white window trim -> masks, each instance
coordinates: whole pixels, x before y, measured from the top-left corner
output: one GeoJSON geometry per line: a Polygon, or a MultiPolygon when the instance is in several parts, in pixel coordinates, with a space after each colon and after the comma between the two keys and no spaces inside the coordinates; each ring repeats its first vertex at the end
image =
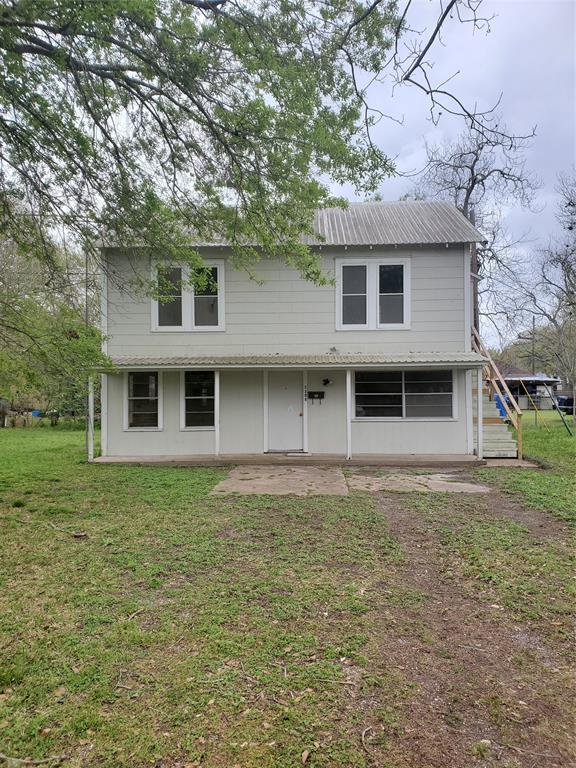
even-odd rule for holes
{"type": "MultiPolygon", "coordinates": [[[[360,423],[383,422],[387,423],[389,422],[410,423],[415,422],[419,423],[426,422],[455,422],[459,420],[458,405],[458,382],[457,369],[445,368],[440,370],[451,370],[452,374],[452,416],[436,417],[408,417],[404,416],[398,417],[356,417],[356,400],[355,377],[356,371],[352,371],[351,394],[351,398],[352,402],[351,406],[352,416],[351,421],[360,423]]],[[[403,378],[402,383],[402,413],[406,414],[406,395],[404,383],[404,375],[408,369],[402,369],[403,378]]],[[[419,370],[428,370],[432,371],[435,369],[416,369],[419,370]]]]}
{"type": "Polygon", "coordinates": [[[410,330],[411,324],[411,257],[400,258],[392,257],[360,257],[356,258],[348,258],[336,259],[336,331],[375,330],[410,330]],[[382,324],[378,322],[379,294],[378,265],[398,265],[404,267],[404,290],[403,295],[404,323],[398,323],[382,324]],[[342,297],[342,270],[343,266],[367,266],[367,324],[343,324],[342,319],[343,302],[342,297]]]}
{"type": "Polygon", "coordinates": [[[164,428],[163,419],[163,372],[151,369],[150,372],[157,373],[158,379],[158,427],[129,427],[129,409],[128,404],[129,382],[129,374],[147,372],[139,369],[132,371],[125,371],[124,376],[123,391],[123,431],[128,432],[162,432],[164,428]]]}
{"type": "Polygon", "coordinates": [[[217,371],[211,371],[214,375],[214,426],[194,426],[192,427],[186,426],[185,419],[186,410],[185,384],[185,375],[187,371],[194,369],[180,370],[180,431],[187,432],[215,432],[219,423],[219,377],[217,371]]]}
{"type": "Polygon", "coordinates": [[[225,331],[225,260],[215,259],[207,259],[204,263],[206,267],[216,267],[218,271],[218,326],[194,326],[194,292],[193,287],[189,285],[190,269],[189,265],[178,263],[156,263],[152,265],[152,284],[157,284],[159,267],[171,266],[182,269],[182,279],[184,284],[182,292],[182,326],[160,326],[158,319],[158,309],[159,303],[157,299],[151,297],[151,331],[160,333],[167,332],[191,332],[195,333],[210,332],[220,332],[225,331]]]}

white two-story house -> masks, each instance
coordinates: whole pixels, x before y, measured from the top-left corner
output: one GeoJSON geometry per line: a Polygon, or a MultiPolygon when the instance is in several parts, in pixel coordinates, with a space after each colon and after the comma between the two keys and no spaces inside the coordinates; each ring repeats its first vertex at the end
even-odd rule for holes
{"type": "Polygon", "coordinates": [[[484,358],[471,348],[471,297],[470,244],[482,238],[468,220],[451,205],[439,202],[372,203],[318,211],[315,226],[322,240],[311,243],[333,283],[320,287],[307,281],[285,263],[263,257],[254,270],[256,279],[232,267],[226,245],[204,246],[200,249],[210,273],[203,289],[182,288],[186,267],[166,262],[158,268],[139,249],[106,248],[103,313],[106,349],[118,372],[102,376],[102,457],[155,458],[236,457],[279,453],[350,458],[412,454],[481,455],[481,447],[474,436],[474,393],[484,358]],[[172,288],[163,302],[130,292],[131,277],[160,268],[172,288]]]}

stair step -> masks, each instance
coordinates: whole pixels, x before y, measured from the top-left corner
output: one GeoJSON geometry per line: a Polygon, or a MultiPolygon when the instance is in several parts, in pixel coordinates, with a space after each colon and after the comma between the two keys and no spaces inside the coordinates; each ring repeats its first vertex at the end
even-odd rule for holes
{"type": "Polygon", "coordinates": [[[483,444],[483,451],[494,449],[492,450],[517,450],[516,444],[512,442],[487,442],[483,444]]]}
{"type": "MultiPolygon", "coordinates": [[[[489,432],[482,435],[485,442],[487,442],[490,440],[497,440],[509,442],[515,442],[514,437],[506,433],[499,433],[489,432]]],[[[477,435],[476,431],[474,434],[477,435]]]]}
{"type": "Polygon", "coordinates": [[[483,423],[483,431],[486,435],[491,434],[507,434],[512,435],[508,428],[505,424],[489,424],[483,423]]]}

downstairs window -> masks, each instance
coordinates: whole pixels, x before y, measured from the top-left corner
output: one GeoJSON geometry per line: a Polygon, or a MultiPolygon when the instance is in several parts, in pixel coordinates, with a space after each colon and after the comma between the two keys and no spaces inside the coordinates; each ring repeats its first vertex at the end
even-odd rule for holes
{"type": "Polygon", "coordinates": [[[159,379],[158,372],[129,372],[128,377],[127,408],[127,428],[159,428],[159,379]]]}
{"type": "Polygon", "coordinates": [[[355,419],[385,419],[389,418],[430,419],[453,418],[453,370],[423,370],[385,371],[356,371],[355,376],[355,419]]]}
{"type": "Polygon", "coordinates": [[[213,371],[184,371],[184,389],[183,428],[209,428],[215,426],[215,376],[213,371]]]}

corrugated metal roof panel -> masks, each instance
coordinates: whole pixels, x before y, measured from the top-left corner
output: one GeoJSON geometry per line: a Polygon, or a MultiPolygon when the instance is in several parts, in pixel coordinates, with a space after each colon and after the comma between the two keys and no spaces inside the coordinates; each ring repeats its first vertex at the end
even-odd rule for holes
{"type": "Polygon", "coordinates": [[[268,368],[280,367],[321,368],[341,368],[363,366],[433,366],[478,367],[484,363],[484,358],[475,352],[454,353],[437,353],[413,353],[393,355],[361,354],[276,355],[210,356],[164,356],[160,357],[136,356],[112,356],[113,363],[120,368],[141,368],[145,367],[156,368],[268,368]]]}
{"type": "MultiPolygon", "coordinates": [[[[333,208],[317,209],[313,227],[318,236],[303,236],[303,242],[311,246],[380,246],[438,245],[481,242],[486,239],[454,205],[439,201],[398,201],[394,202],[377,202],[349,203],[347,208],[333,208]]],[[[226,247],[226,241],[216,236],[209,241],[200,240],[191,235],[191,242],[194,246],[203,248],[226,247]]]]}
{"type": "Polygon", "coordinates": [[[465,216],[453,204],[437,201],[401,201],[399,202],[380,202],[350,203],[347,209],[337,208],[318,209],[315,219],[315,228],[320,238],[306,237],[304,241],[311,245],[323,244],[344,246],[363,245],[414,245],[476,242],[485,239],[465,216]]]}

